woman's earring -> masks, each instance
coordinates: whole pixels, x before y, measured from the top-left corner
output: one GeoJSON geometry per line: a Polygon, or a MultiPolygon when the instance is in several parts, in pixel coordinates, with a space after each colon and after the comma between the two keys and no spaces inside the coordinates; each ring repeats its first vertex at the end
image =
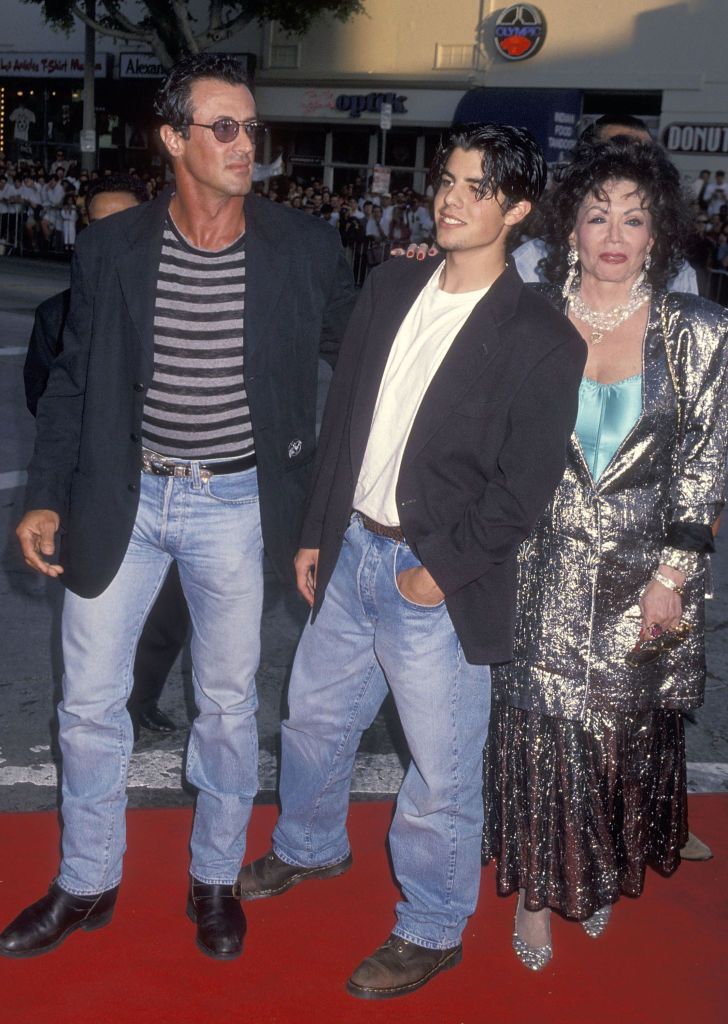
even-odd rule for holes
{"type": "Polygon", "coordinates": [[[567,257],[567,261],[569,269],[566,277],[562,291],[562,295],[566,300],[571,292],[574,281],[577,275],[577,264],[579,259],[577,251],[575,247],[571,246],[567,257]]]}
{"type": "Polygon", "coordinates": [[[646,285],[646,275],[650,268],[652,263],[651,253],[648,251],[644,260],[642,269],[633,287],[636,291],[646,285]]]}

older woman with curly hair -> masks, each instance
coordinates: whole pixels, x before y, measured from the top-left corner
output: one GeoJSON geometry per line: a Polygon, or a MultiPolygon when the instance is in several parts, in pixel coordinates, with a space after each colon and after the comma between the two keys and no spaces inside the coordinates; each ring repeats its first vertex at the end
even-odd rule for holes
{"type": "Polygon", "coordinates": [[[728,422],[728,311],[693,295],[665,292],[665,283],[681,260],[689,219],[677,171],[658,147],[622,138],[582,150],[553,188],[546,212],[548,252],[544,267],[553,298],[580,331],[589,350],[564,481],[519,556],[520,585],[514,662],[493,668],[493,708],[486,759],[485,856],[496,858],[498,892],[519,895],[512,948],[527,967],[538,970],[551,959],[550,910],[581,924],[591,938],[601,934],[620,895],[640,896],[647,864],[666,876],[676,870],[688,831],[683,713],[702,704],[705,674],[704,638],[705,556],[712,548],[711,525],[722,507],[728,422]]]}

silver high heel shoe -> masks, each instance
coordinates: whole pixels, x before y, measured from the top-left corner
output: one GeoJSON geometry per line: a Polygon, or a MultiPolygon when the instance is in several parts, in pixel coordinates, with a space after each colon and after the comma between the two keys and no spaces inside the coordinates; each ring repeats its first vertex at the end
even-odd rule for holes
{"type": "Polygon", "coordinates": [[[512,947],[517,957],[526,968],[533,971],[540,971],[551,961],[553,953],[551,943],[541,946],[531,946],[518,936],[517,928],[518,912],[521,902],[520,893],[518,903],[512,938],[512,947]]]}
{"type": "Polygon", "coordinates": [[[590,938],[595,939],[600,937],[605,930],[610,919],[612,907],[610,903],[598,909],[590,918],[581,922],[583,929],[590,938]]]}

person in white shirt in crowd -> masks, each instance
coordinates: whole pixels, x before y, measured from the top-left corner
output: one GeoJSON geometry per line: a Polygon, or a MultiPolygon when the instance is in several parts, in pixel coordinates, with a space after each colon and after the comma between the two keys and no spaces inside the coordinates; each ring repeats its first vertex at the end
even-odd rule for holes
{"type": "MultiPolygon", "coordinates": [[[[630,136],[645,142],[654,142],[644,121],[631,115],[605,115],[598,119],[583,132],[578,143],[606,142],[616,136],[630,136]]],[[[521,277],[525,282],[546,282],[539,264],[546,254],[545,244],[541,238],[533,238],[516,248],[512,256],[521,277]]],[[[697,276],[695,270],[685,260],[676,275],[667,283],[667,290],[698,294],[697,276]]]]}
{"type": "Polygon", "coordinates": [[[412,241],[418,243],[428,241],[432,236],[434,224],[427,205],[417,196],[412,196],[412,205],[408,214],[408,221],[410,228],[412,241]]]}
{"type": "Polygon", "coordinates": [[[45,202],[41,219],[41,229],[46,243],[51,244],[54,232],[62,230],[62,222],[60,212],[65,194],[65,189],[63,185],[63,171],[59,169],[46,185],[45,202]]]}
{"type": "Polygon", "coordinates": [[[72,251],[75,245],[76,237],[76,224],[78,217],[78,210],[76,204],[75,191],[69,190],[64,197],[60,212],[62,228],[64,250],[68,252],[72,251]]]}
{"type": "Polygon", "coordinates": [[[42,195],[39,187],[30,174],[26,174],[19,191],[25,213],[24,233],[32,250],[36,251],[40,217],[42,208],[42,195]]]}
{"type": "Polygon", "coordinates": [[[372,204],[369,217],[366,222],[365,233],[367,238],[371,238],[375,241],[381,241],[386,240],[387,234],[382,224],[383,216],[381,208],[372,204]]]}
{"type": "Polygon", "coordinates": [[[720,215],[722,207],[728,204],[728,186],[726,185],[724,172],[718,171],[715,175],[715,183],[707,186],[703,195],[706,202],[707,200],[707,212],[709,216],[720,215]]]}
{"type": "Polygon", "coordinates": [[[382,213],[382,218],[381,222],[382,228],[388,235],[391,219],[393,206],[392,205],[392,198],[390,193],[384,193],[379,198],[380,206],[382,213]]]}
{"type": "Polygon", "coordinates": [[[342,201],[341,197],[338,193],[333,193],[330,198],[330,205],[332,210],[329,222],[334,226],[338,226],[342,201]]]}
{"type": "Polygon", "coordinates": [[[70,161],[65,158],[62,150],[56,150],[56,157],[52,164],[50,165],[49,172],[52,177],[55,176],[58,170],[62,170],[64,175],[67,173],[69,167],[70,161]]]}

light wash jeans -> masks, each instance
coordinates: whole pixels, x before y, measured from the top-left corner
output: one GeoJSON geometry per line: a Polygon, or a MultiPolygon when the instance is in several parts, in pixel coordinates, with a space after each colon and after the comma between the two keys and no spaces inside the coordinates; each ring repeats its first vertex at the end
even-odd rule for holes
{"type": "Polygon", "coordinates": [[[476,907],[480,879],[483,813],[482,758],[490,711],[490,667],[470,665],[466,660],[444,604],[423,608],[404,599],[396,586],[396,574],[419,564],[407,546],[367,532],[354,514],[316,623],[306,625],[296,655],[289,692],[289,719],[282,724],[281,813],[273,838],[275,852],[286,862],[307,867],[327,865],[343,860],[350,852],[345,823],[354,758],[363,731],[371,724],[390,686],[412,758],[399,794],[389,839],[394,870],[404,897],[397,905],[395,934],[427,948],[444,949],[458,945],[468,917],[476,907]]]}
{"type": "Polygon", "coordinates": [[[256,675],[259,659],[263,591],[262,548],[256,469],[215,477],[203,483],[197,465],[190,479],[141,474],[139,509],[128,549],[116,577],[100,596],[88,600],[66,591],[63,613],[64,695],[58,709],[63,766],[62,775],[63,857],[58,881],[65,891],[81,895],[102,892],[120,883],[125,845],[126,782],[134,735],[126,704],[132,687],[135,652],[142,627],[172,561],[176,559],[192,622],[192,678],[198,713],[190,732],[186,766],[187,779],[198,791],[191,845],[191,874],[203,883],[226,884],[235,881],[245,847],[245,834],[257,785],[256,675]]]}

